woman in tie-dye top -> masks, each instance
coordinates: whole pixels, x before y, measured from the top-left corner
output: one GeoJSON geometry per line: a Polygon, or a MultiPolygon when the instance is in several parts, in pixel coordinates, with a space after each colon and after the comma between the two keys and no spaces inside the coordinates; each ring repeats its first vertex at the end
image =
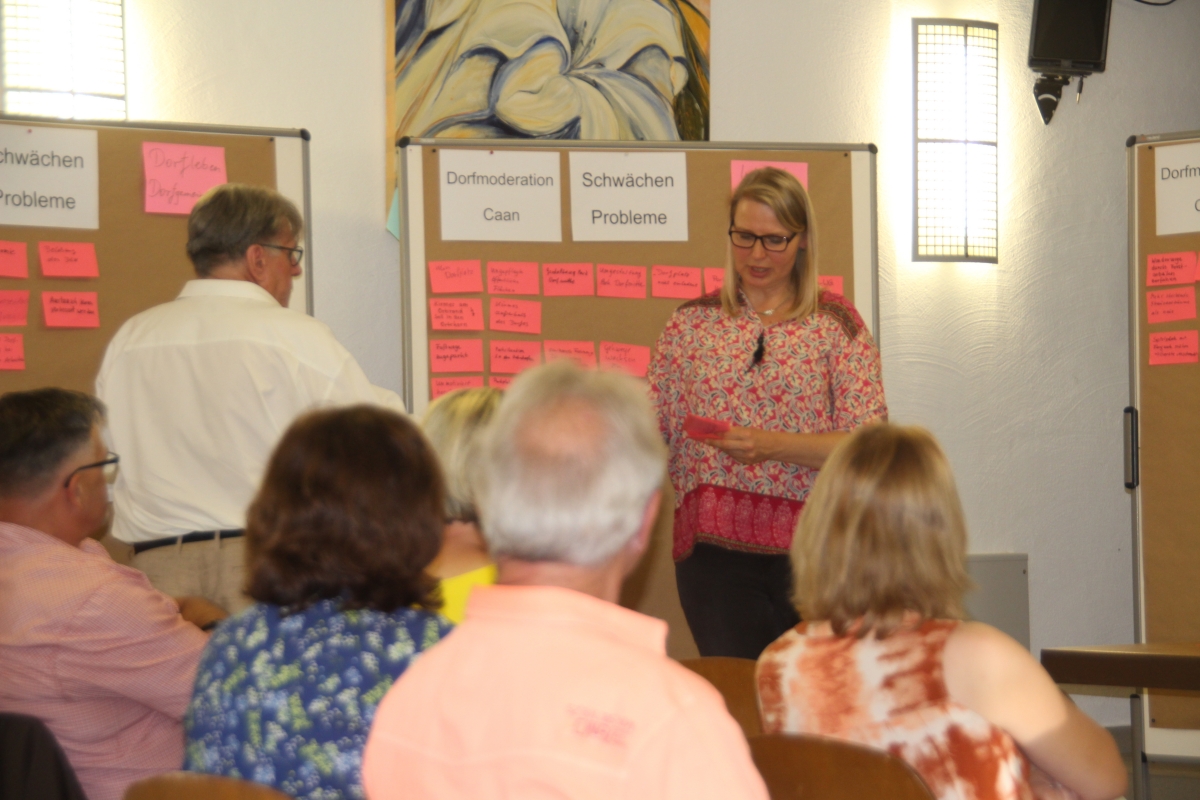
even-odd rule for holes
{"type": "Polygon", "coordinates": [[[984,624],[962,621],[962,597],[970,582],[965,571],[966,533],[961,507],[948,462],[932,436],[925,430],[880,424],[858,430],[834,451],[819,475],[799,523],[792,552],[797,578],[797,598],[806,620],[767,648],[758,661],[759,697],[765,732],[819,734],[883,749],[910,762],[940,800],[1023,800],[1079,797],[1102,800],[1119,796],[1126,786],[1125,768],[1110,734],[1077,709],[1024,648],[1001,632],[984,624]]]}
{"type": "Polygon", "coordinates": [[[433,451],[413,424],[389,410],[360,406],[312,413],[294,423],[274,451],[261,488],[247,515],[248,594],[258,602],[218,626],[201,657],[192,700],[185,716],[185,769],[265,783],[295,798],[362,798],[361,755],[379,701],[415,657],[450,632],[450,623],[430,610],[436,606],[435,580],[424,572],[442,543],[443,484],[433,451]]]}

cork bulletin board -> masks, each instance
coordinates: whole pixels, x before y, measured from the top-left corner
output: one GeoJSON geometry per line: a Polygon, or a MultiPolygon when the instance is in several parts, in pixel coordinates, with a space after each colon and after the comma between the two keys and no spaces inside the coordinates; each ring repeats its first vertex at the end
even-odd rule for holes
{"type": "MultiPolygon", "coordinates": [[[[146,213],[144,199],[143,142],[223,147],[228,181],[277,187],[308,216],[307,132],[201,126],[94,124],[61,124],[48,121],[4,118],[0,125],[33,128],[62,128],[96,130],[99,192],[99,227],[94,229],[0,225],[0,250],[19,253],[21,243],[26,247],[27,277],[0,277],[0,292],[9,298],[28,292],[25,325],[0,325],[0,339],[10,347],[18,341],[24,356],[24,369],[0,369],[0,392],[55,386],[90,392],[105,349],[113,334],[128,318],[152,306],[173,299],[194,274],[185,252],[187,215],[146,213]],[[95,277],[47,277],[39,255],[39,243],[80,243],[94,246],[98,271],[95,277]],[[43,295],[51,292],[94,293],[99,322],[97,327],[49,327],[43,309],[43,295]]],[[[297,280],[291,307],[311,311],[311,276],[308,282],[297,280]]],[[[307,246],[304,269],[312,269],[307,246]]]]}

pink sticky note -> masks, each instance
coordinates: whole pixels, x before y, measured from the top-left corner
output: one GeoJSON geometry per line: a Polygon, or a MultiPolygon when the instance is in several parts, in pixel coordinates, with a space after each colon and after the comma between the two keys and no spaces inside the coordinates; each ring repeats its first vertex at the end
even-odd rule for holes
{"type": "Polygon", "coordinates": [[[490,344],[490,368],[492,373],[516,374],[528,368],[538,365],[540,361],[541,345],[537,342],[532,342],[491,339],[490,344]]]}
{"type": "Polygon", "coordinates": [[[646,295],[646,271],[645,267],[607,264],[597,264],[597,296],[605,297],[644,299],[646,295]]]}
{"type": "Polygon", "coordinates": [[[57,328],[99,328],[98,301],[96,292],[60,292],[42,292],[42,304],[46,327],[57,328]]]}
{"type": "Polygon", "coordinates": [[[1170,332],[1154,333],[1149,334],[1149,365],[1159,365],[1189,363],[1197,363],[1200,358],[1200,333],[1196,329],[1170,332]]]}
{"type": "Polygon", "coordinates": [[[487,265],[487,292],[493,294],[539,295],[538,273],[538,262],[493,262],[489,261],[487,265]]]}
{"type": "Polygon", "coordinates": [[[0,241],[0,277],[11,278],[28,278],[27,244],[23,242],[0,241]]]}
{"type": "Polygon", "coordinates": [[[38,242],[38,248],[42,277],[94,278],[99,276],[95,247],[92,243],[44,242],[38,242]]]}
{"type": "Polygon", "coordinates": [[[225,147],[143,142],[144,184],[145,213],[154,213],[188,215],[201,196],[213,187],[227,182],[225,147]]]}
{"type": "Polygon", "coordinates": [[[491,298],[489,312],[489,326],[491,330],[536,334],[541,334],[541,321],[542,305],[540,301],[532,301],[491,298]]]}
{"type": "Polygon", "coordinates": [[[432,292],[437,294],[450,293],[465,293],[482,292],[482,285],[480,261],[476,260],[457,260],[455,261],[430,261],[428,265],[432,292]]]}
{"type": "Polygon", "coordinates": [[[1180,320],[1193,319],[1197,317],[1195,290],[1194,285],[1181,288],[1147,292],[1146,296],[1149,324],[1180,320]]]}
{"type": "Polygon", "coordinates": [[[599,348],[599,362],[601,367],[608,369],[618,369],[640,378],[646,377],[651,353],[648,346],[601,341],[599,348]]]}
{"type": "Polygon", "coordinates": [[[437,377],[431,378],[431,399],[436,399],[447,393],[461,389],[478,388],[483,386],[483,375],[474,376],[437,377]]]}
{"type": "Polygon", "coordinates": [[[806,190],[808,186],[808,164],[804,162],[791,162],[744,160],[732,160],[731,165],[731,181],[732,189],[736,189],[746,174],[756,169],[769,166],[781,169],[794,175],[806,190]]]}
{"type": "Polygon", "coordinates": [[[482,331],[484,327],[482,300],[478,299],[430,299],[430,317],[432,329],[438,330],[482,331]]]}
{"type": "Polygon", "coordinates": [[[723,287],[725,270],[722,268],[703,268],[704,282],[704,294],[710,294],[718,291],[723,287]]]}
{"type": "Polygon", "coordinates": [[[1147,286],[1159,286],[1192,283],[1196,282],[1197,260],[1197,254],[1193,252],[1178,252],[1174,253],[1152,254],[1147,256],[1147,286]]]}
{"type": "Polygon", "coordinates": [[[593,265],[589,263],[545,263],[543,267],[543,291],[546,296],[589,296],[595,294],[593,282],[593,265]]]}
{"type": "Polygon", "coordinates": [[[27,326],[27,317],[29,290],[13,290],[11,291],[0,291],[0,326],[27,326]]]}
{"type": "Polygon", "coordinates": [[[569,358],[574,360],[581,366],[587,368],[594,368],[597,363],[595,343],[587,341],[545,340],[544,345],[547,362],[562,358],[569,358]]]}
{"type": "Polygon", "coordinates": [[[430,343],[430,371],[434,373],[483,372],[483,352],[481,339],[432,339],[430,343]]]}
{"type": "Polygon", "coordinates": [[[702,285],[702,271],[698,268],[654,265],[652,269],[652,296],[662,298],[690,299],[699,298],[703,294],[702,285]]]}
{"type": "Polygon", "coordinates": [[[513,380],[512,376],[493,375],[489,377],[489,387],[501,390],[507,389],[511,384],[513,380]]]}
{"type": "Polygon", "coordinates": [[[827,275],[818,275],[817,280],[819,288],[831,291],[840,295],[844,294],[844,278],[841,276],[827,275]]]}
{"type": "Polygon", "coordinates": [[[0,334],[0,370],[22,370],[26,369],[22,334],[0,334]]]}
{"type": "Polygon", "coordinates": [[[685,418],[683,425],[683,430],[689,437],[700,440],[720,438],[732,428],[729,422],[699,416],[689,413],[685,418]]]}

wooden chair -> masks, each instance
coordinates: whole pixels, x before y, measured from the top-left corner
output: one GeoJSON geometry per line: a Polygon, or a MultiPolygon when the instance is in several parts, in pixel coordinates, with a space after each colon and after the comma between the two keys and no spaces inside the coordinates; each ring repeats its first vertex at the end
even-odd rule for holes
{"type": "Polygon", "coordinates": [[[934,800],[934,796],[918,774],[903,760],[885,752],[821,736],[769,734],[749,738],[752,757],[766,784],[771,800],[860,800],[885,797],[889,800],[934,800]]]}
{"type": "Polygon", "coordinates": [[[709,681],[721,694],[732,717],[738,722],[747,738],[762,734],[761,719],[757,701],[754,660],[730,657],[703,657],[692,659],[684,659],[680,663],[709,681]]]}
{"type": "Polygon", "coordinates": [[[138,782],[127,788],[124,800],[291,800],[289,796],[265,785],[219,776],[180,771],[160,774],[138,782]]]}

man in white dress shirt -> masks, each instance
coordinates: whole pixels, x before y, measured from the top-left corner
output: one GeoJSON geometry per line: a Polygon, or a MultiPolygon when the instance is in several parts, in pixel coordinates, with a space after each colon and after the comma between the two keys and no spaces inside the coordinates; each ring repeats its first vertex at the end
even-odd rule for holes
{"type": "Polygon", "coordinates": [[[316,406],[375,403],[404,412],[398,395],[372,385],[350,353],[337,342],[326,324],[287,307],[294,278],[300,275],[302,218],[290,200],[267,188],[225,183],[202,196],[189,216],[187,252],[198,277],[186,283],[178,298],[134,316],[123,325],[108,346],[96,383],[96,393],[109,408],[109,429],[113,448],[122,454],[121,468],[114,487],[114,537],[134,547],[133,562],[159,590],[173,596],[199,595],[235,613],[248,603],[242,592],[244,516],[275,443],[297,415],[316,406]]]}

